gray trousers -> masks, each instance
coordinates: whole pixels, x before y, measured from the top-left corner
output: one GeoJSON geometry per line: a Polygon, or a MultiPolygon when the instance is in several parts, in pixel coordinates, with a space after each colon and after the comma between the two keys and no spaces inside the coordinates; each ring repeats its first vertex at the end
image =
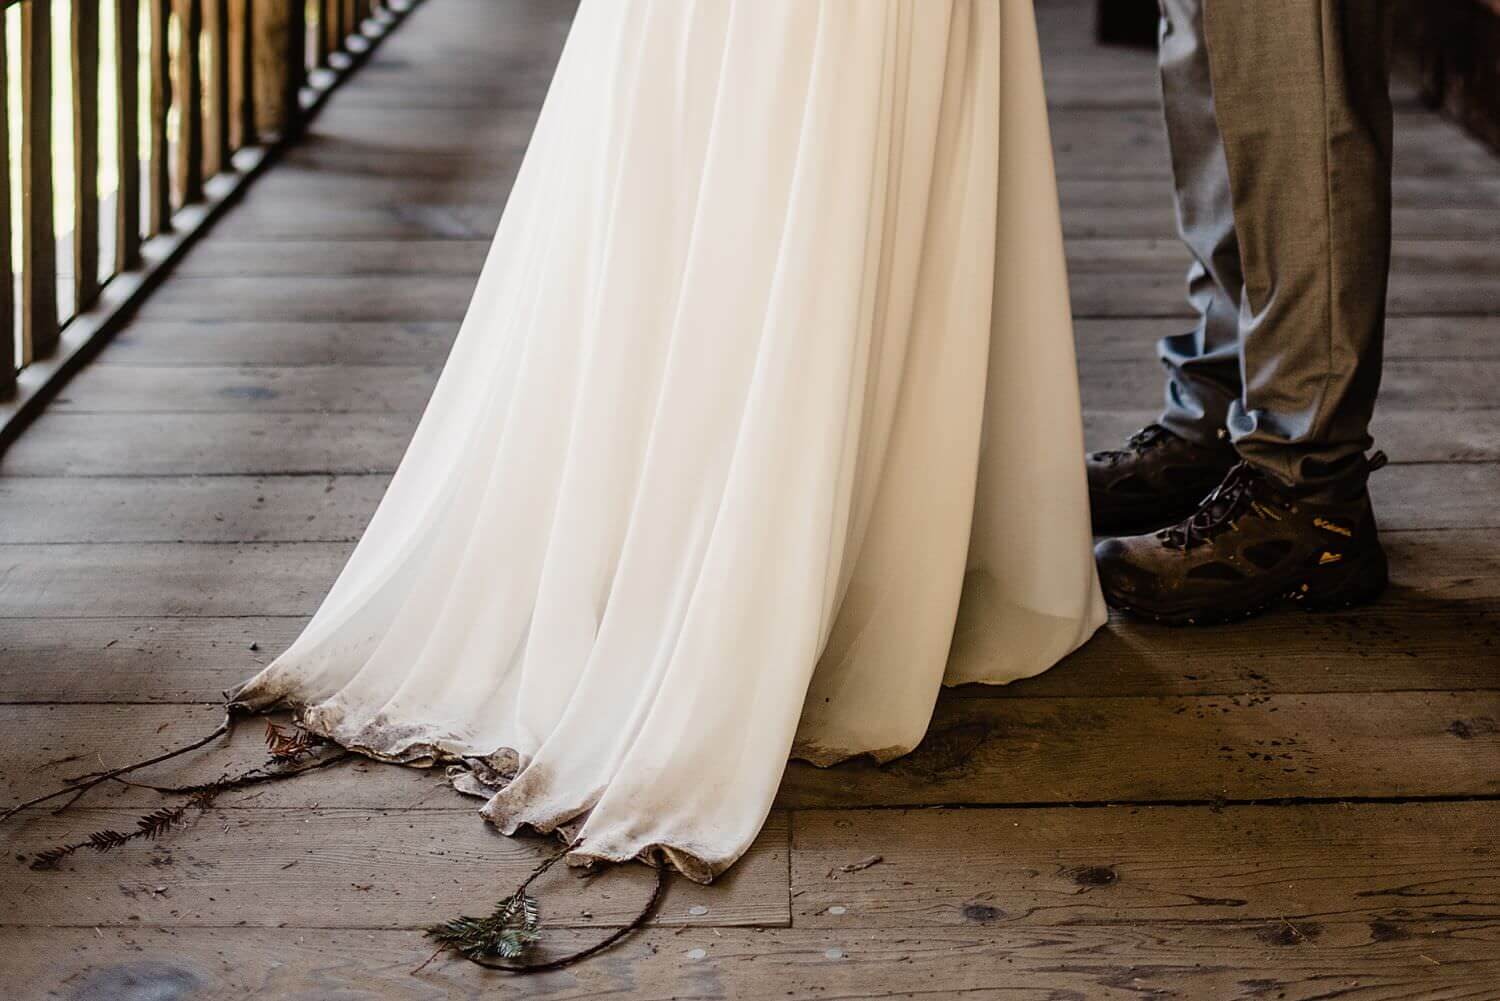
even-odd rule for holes
{"type": "Polygon", "coordinates": [[[1225,429],[1242,457],[1302,494],[1331,496],[1363,484],[1368,428],[1379,384],[1390,249],[1392,115],[1385,52],[1386,0],[1162,0],[1160,68],[1181,235],[1195,259],[1188,278],[1190,300],[1200,316],[1195,330],[1161,340],[1158,351],[1169,372],[1164,426],[1182,436],[1203,442],[1225,429]]]}

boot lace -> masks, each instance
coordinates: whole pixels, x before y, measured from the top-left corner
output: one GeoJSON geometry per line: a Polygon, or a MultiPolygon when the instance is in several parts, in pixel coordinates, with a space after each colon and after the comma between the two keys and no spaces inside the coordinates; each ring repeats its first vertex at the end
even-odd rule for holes
{"type": "Polygon", "coordinates": [[[1170,437],[1170,433],[1163,425],[1152,423],[1135,432],[1127,439],[1124,448],[1105,450],[1102,454],[1116,461],[1126,459],[1151,448],[1160,442],[1170,437]]]}
{"type": "Polygon", "coordinates": [[[1256,488],[1263,482],[1263,476],[1246,462],[1240,462],[1232,468],[1225,478],[1201,503],[1197,511],[1183,522],[1164,530],[1164,538],[1168,543],[1185,551],[1192,549],[1195,545],[1208,542],[1228,528],[1251,504],[1255,497],[1256,488]]]}

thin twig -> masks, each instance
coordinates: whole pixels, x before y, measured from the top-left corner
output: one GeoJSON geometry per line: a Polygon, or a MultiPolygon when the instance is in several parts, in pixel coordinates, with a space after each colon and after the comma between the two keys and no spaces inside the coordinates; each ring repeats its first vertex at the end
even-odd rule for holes
{"type": "Polygon", "coordinates": [[[0,824],[26,809],[72,793],[74,798],[69,805],[87,791],[104,782],[151,765],[159,763],[203,747],[230,731],[233,725],[235,710],[231,707],[226,710],[224,720],[207,736],[176,749],[139,762],[79,779],[77,784],[70,784],[62,788],[11,807],[0,815],[0,824]]]}
{"type": "Polygon", "coordinates": [[[52,811],[54,816],[62,813],[66,811],[71,807],[88,791],[88,787],[83,787],[78,789],[74,796],[62,805],[52,811]]]}
{"type": "Polygon", "coordinates": [[[341,751],[300,768],[272,771],[260,766],[231,780],[226,775],[216,782],[178,786],[163,786],[138,782],[118,777],[112,780],[127,786],[154,791],[164,794],[192,794],[223,786],[222,791],[236,790],[264,782],[287,778],[331,766],[354,757],[355,753],[347,750],[341,751]]]}
{"type": "Polygon", "coordinates": [[[190,795],[188,802],[174,808],[162,808],[137,819],[135,830],[126,833],[110,829],[92,832],[84,840],[59,845],[35,855],[32,864],[33,869],[50,869],[82,848],[92,848],[99,852],[108,852],[130,841],[141,839],[156,840],[185,821],[190,810],[195,810],[200,814],[207,812],[223,794],[264,782],[293,778],[304,773],[333,765],[352,757],[352,751],[341,752],[304,767],[270,771],[263,764],[236,776],[226,774],[210,783],[179,786],[160,786],[132,781],[116,775],[112,780],[127,786],[152,790],[167,795],[190,795]]]}

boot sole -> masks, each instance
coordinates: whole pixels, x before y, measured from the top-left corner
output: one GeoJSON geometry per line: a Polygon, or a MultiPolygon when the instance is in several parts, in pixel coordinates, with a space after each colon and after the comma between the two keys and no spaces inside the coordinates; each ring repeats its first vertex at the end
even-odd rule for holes
{"type": "Polygon", "coordinates": [[[1358,561],[1315,568],[1293,582],[1289,588],[1279,588],[1239,606],[1209,606],[1185,609],[1159,610],[1140,606],[1106,588],[1105,597],[1109,605],[1131,616],[1164,625],[1177,627],[1226,624],[1245,620],[1265,613],[1284,603],[1291,603],[1308,612],[1335,612],[1367,604],[1378,598],[1388,585],[1388,566],[1385,552],[1378,547],[1358,561]]]}

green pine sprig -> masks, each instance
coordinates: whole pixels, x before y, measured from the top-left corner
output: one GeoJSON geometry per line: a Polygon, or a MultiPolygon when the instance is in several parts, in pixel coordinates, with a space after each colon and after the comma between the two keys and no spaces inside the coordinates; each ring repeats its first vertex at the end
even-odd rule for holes
{"type": "Polygon", "coordinates": [[[427,929],[426,935],[437,943],[440,948],[454,951],[473,961],[488,959],[514,959],[520,957],[528,947],[540,939],[540,920],[539,907],[535,898],[522,889],[501,901],[494,911],[486,917],[460,916],[427,929]]]}

